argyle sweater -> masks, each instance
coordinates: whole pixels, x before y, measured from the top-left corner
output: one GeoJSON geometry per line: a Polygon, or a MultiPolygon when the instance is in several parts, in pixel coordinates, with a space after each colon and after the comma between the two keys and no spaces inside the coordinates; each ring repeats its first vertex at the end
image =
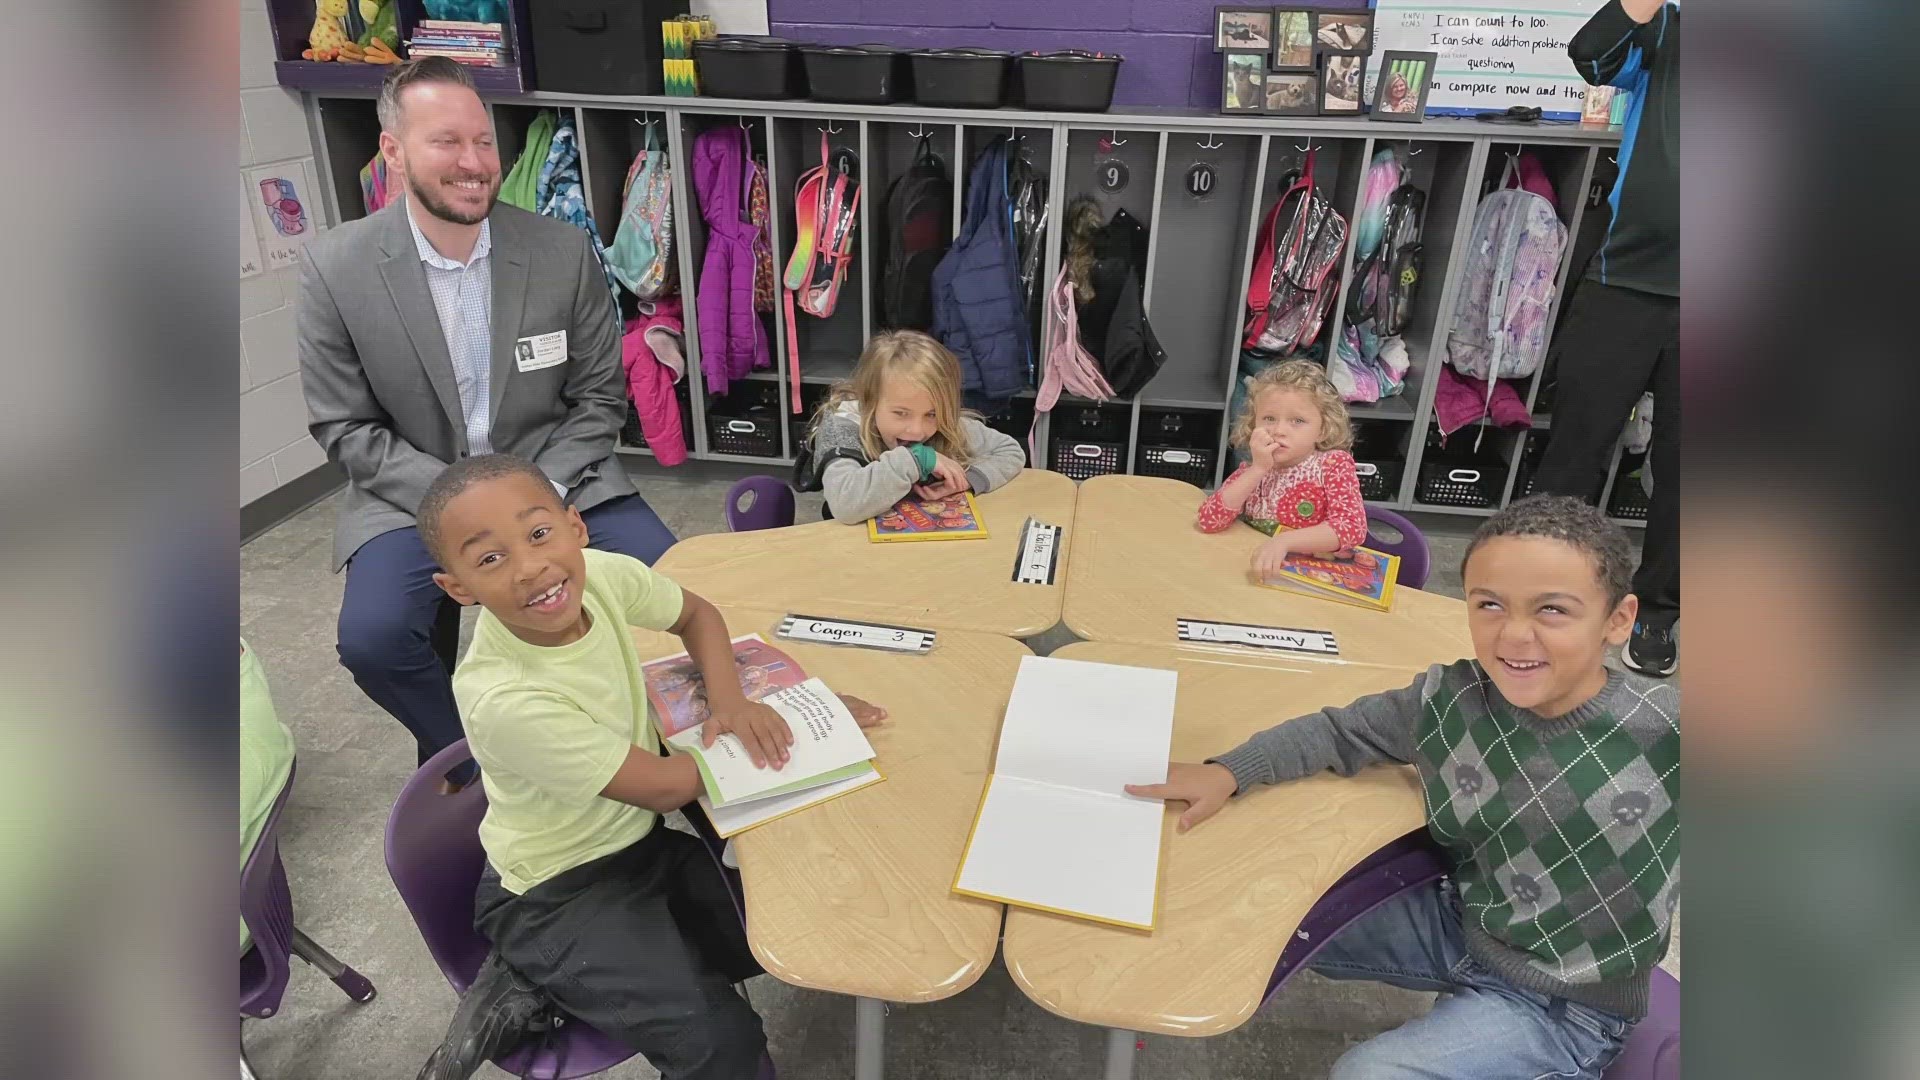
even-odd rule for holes
{"type": "Polygon", "coordinates": [[[1602,692],[1563,716],[1548,719],[1508,704],[1474,660],[1434,666],[1408,686],[1303,716],[1260,733],[1214,761],[1233,771],[1240,794],[1255,784],[1284,782],[1330,768],[1344,776],[1382,761],[1413,764],[1421,777],[1430,835],[1451,857],[1465,939],[1470,955],[1513,985],[1635,1019],[1645,1014],[1650,971],[1665,954],[1679,887],[1680,852],[1679,691],[1667,683],[1613,670],[1602,692]]]}

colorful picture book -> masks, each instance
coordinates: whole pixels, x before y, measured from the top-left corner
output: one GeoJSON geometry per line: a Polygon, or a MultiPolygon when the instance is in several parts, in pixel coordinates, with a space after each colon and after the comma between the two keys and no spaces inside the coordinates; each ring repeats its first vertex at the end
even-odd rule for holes
{"type": "Polygon", "coordinates": [[[1289,591],[1382,611],[1391,610],[1400,557],[1357,546],[1349,552],[1331,557],[1295,553],[1288,556],[1276,578],[1259,583],[1265,587],[1289,591]]]}
{"type": "Polygon", "coordinates": [[[868,522],[869,540],[876,543],[889,542],[987,539],[989,532],[971,492],[962,492],[945,498],[932,500],[910,497],[903,499],[868,522]]]}
{"type": "Polygon", "coordinates": [[[796,661],[755,634],[734,639],[734,653],[744,695],[779,712],[796,736],[783,769],[755,768],[735,735],[721,735],[711,747],[702,746],[704,724],[709,714],[704,679],[690,655],[682,653],[643,664],[643,673],[656,729],[672,750],[692,757],[701,774],[704,792],[698,800],[721,837],[727,837],[884,779],[871,762],[875,752],[840,699],[817,678],[809,678],[796,661]]]}

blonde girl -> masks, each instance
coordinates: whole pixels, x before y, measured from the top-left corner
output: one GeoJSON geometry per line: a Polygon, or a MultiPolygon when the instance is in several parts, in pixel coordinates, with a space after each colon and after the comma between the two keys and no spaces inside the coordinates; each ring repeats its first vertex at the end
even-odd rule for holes
{"type": "Polygon", "coordinates": [[[1025,467],[1024,453],[1017,439],[991,428],[961,407],[961,373],[956,357],[928,334],[904,330],[881,333],[868,342],[850,379],[837,385],[816,416],[809,438],[810,457],[801,481],[814,480],[824,492],[829,516],[855,525],[874,517],[909,495],[936,500],[968,490],[983,494],[1010,482],[1025,467]]]}
{"type": "Polygon", "coordinates": [[[1351,445],[1351,424],[1344,404],[1319,364],[1293,359],[1273,366],[1250,379],[1245,405],[1231,432],[1232,445],[1248,447],[1251,459],[1201,504],[1197,525],[1203,532],[1222,532],[1239,519],[1272,536],[1251,558],[1255,575],[1270,579],[1290,553],[1328,554],[1363,543],[1367,526],[1351,445]]]}

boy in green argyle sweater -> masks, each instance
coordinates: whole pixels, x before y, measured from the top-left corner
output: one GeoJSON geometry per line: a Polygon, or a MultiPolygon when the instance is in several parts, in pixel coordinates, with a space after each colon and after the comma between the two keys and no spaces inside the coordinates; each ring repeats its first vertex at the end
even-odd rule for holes
{"type": "Polygon", "coordinates": [[[1406,687],[1290,720],[1203,764],[1172,764],[1166,784],[1129,787],[1132,794],[1187,802],[1178,828],[1192,828],[1254,785],[1284,782],[1331,768],[1344,776],[1380,762],[1416,765],[1424,791],[1429,832],[1454,864],[1448,880],[1403,894],[1350,926],[1314,957],[1313,968],[1332,978],[1371,979],[1444,994],[1427,1015],[1348,1050],[1332,1070],[1335,1080],[1406,1078],[1493,1080],[1600,1076],[1647,1005],[1649,974],[1666,953],[1679,885],[1679,690],[1665,682],[1606,668],[1607,648],[1627,641],[1636,618],[1631,549],[1624,532],[1597,510],[1569,497],[1541,496],[1519,501],[1486,521],[1468,547],[1463,566],[1474,658],[1432,667],[1406,687]]]}

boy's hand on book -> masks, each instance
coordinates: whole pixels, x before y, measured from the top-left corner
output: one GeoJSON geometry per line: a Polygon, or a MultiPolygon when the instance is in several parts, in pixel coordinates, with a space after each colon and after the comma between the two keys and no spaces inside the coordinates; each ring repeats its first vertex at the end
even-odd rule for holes
{"type": "Polygon", "coordinates": [[[1270,581],[1278,576],[1290,551],[1290,542],[1284,533],[1275,536],[1264,543],[1254,552],[1251,562],[1257,580],[1270,581]]]}
{"type": "Polygon", "coordinates": [[[887,710],[850,695],[842,694],[838,697],[861,729],[868,729],[878,726],[888,718],[887,710]]]}
{"type": "Polygon", "coordinates": [[[1222,765],[1173,762],[1168,766],[1168,780],[1164,784],[1128,785],[1124,789],[1128,795],[1188,803],[1188,807],[1177,820],[1177,831],[1184,833],[1217,813],[1237,790],[1237,783],[1231,771],[1222,765]]]}
{"type": "Polygon", "coordinates": [[[743,699],[737,702],[711,706],[711,712],[702,729],[704,747],[711,747],[719,735],[730,733],[738,738],[755,767],[779,769],[787,762],[793,737],[789,726],[776,710],[762,703],[743,699]]]}

